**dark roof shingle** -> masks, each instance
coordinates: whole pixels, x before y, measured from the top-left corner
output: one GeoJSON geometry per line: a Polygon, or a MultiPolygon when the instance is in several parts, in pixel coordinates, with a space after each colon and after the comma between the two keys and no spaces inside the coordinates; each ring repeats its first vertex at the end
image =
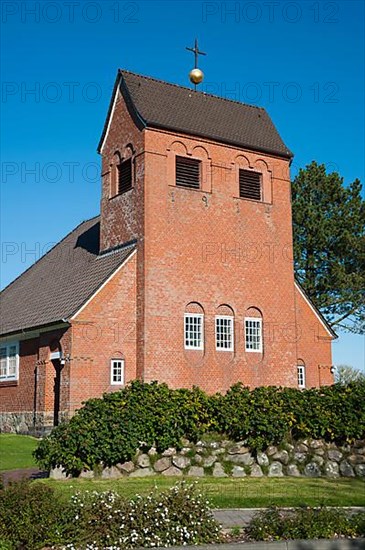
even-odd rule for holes
{"type": "Polygon", "coordinates": [[[99,216],[82,223],[77,227],[53,248],[1,292],[0,297],[0,310],[1,314],[0,329],[0,334],[4,335],[39,326],[46,325],[69,318],[83,305],[128,256],[137,245],[131,244],[106,254],[99,255],[99,235],[100,229],[99,216]]]}
{"type": "Polygon", "coordinates": [[[112,110],[113,100],[119,86],[132,113],[143,126],[159,128],[212,139],[216,141],[234,145],[245,149],[270,153],[281,157],[290,158],[294,156],[284,143],[265,109],[197,91],[191,89],[133,73],[125,70],[119,70],[107,118],[99,145],[100,150],[105,137],[112,110]]]}

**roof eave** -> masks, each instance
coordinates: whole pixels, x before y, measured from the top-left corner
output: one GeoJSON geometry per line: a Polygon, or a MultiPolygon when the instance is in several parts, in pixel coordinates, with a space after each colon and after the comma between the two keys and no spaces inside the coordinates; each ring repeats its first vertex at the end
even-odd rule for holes
{"type": "Polygon", "coordinates": [[[22,327],[24,328],[19,327],[16,329],[8,332],[0,333],[0,339],[15,338],[25,337],[31,333],[36,332],[47,332],[53,330],[57,327],[58,328],[65,328],[71,326],[70,321],[66,318],[56,320],[48,323],[30,326],[28,327],[22,327]]]}
{"type": "Polygon", "coordinates": [[[137,109],[130,94],[124,79],[122,70],[118,69],[117,75],[115,81],[111,98],[109,103],[108,112],[104,124],[102,134],[97,147],[97,152],[101,154],[104,143],[105,142],[114,108],[117,97],[118,90],[120,89],[126,104],[128,110],[137,127],[141,130],[147,125],[147,123],[137,109]]]}
{"type": "Polygon", "coordinates": [[[191,136],[195,136],[200,137],[205,139],[209,139],[216,142],[241,148],[254,152],[260,152],[274,156],[290,160],[295,156],[290,150],[286,153],[279,151],[263,147],[254,147],[237,141],[231,140],[227,140],[213,136],[198,132],[190,132],[172,126],[159,124],[152,121],[147,121],[146,127],[149,128],[163,130],[168,130],[174,132],[191,136]]]}
{"type": "Polygon", "coordinates": [[[320,319],[322,320],[322,322],[326,327],[328,331],[332,335],[333,339],[338,339],[338,335],[336,333],[332,328],[318,308],[314,303],[298,280],[296,276],[295,278],[295,282],[297,286],[315,311],[320,319]]]}

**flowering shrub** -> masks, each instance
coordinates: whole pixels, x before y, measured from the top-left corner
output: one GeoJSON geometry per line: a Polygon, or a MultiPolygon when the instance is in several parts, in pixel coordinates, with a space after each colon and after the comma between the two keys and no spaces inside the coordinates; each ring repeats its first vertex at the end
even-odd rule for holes
{"type": "Polygon", "coordinates": [[[55,549],[82,550],[124,550],[139,547],[151,547],[193,544],[216,542],[220,540],[220,529],[209,508],[209,504],[197,490],[195,484],[179,483],[163,493],[153,492],[147,496],[137,496],[130,501],[112,491],[105,492],[89,491],[75,493],[69,502],[60,502],[53,488],[32,482],[21,482],[2,489],[0,493],[0,550],[14,550],[20,548],[36,550],[51,546],[55,549]]]}
{"type": "Polygon", "coordinates": [[[365,513],[363,512],[351,515],[345,510],[329,508],[324,507],[322,508],[300,508],[285,512],[281,511],[276,508],[271,508],[258,513],[253,518],[246,529],[246,533],[252,540],[306,539],[328,538],[343,537],[361,537],[365,535],[365,513]]]}
{"type": "Polygon", "coordinates": [[[194,485],[182,482],[166,492],[158,494],[154,493],[144,497],[136,496],[134,500],[128,501],[113,491],[99,493],[95,491],[75,494],[72,498],[72,509],[74,517],[73,532],[68,534],[74,539],[76,545],[69,543],[63,548],[73,550],[97,550],[106,549],[115,550],[127,548],[146,547],[155,547],[216,542],[220,540],[220,530],[209,509],[208,503],[196,489],[194,485]]]}

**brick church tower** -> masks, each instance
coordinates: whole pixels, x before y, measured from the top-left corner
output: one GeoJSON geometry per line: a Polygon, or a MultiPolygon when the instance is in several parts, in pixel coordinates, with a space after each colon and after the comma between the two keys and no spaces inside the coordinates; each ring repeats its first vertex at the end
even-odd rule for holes
{"type": "MultiPolygon", "coordinates": [[[[222,391],[238,380],[249,385],[319,385],[319,365],[330,365],[332,332],[294,280],[292,244],[291,195],[289,169],[292,155],[283,142],[265,110],[188,89],[124,71],[119,71],[99,148],[102,158],[101,248],[107,252],[135,239],[137,246],[137,375],[145,380],[161,380],[175,387],[198,385],[209,391],[222,391]]],[[[322,372],[322,382],[331,383],[332,377],[327,370],[322,372]]]]}

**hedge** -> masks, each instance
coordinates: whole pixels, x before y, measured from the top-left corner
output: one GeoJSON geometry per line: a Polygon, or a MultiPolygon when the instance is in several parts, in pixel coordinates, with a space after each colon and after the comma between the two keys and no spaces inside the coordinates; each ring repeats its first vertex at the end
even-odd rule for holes
{"type": "Polygon", "coordinates": [[[289,440],[298,440],[309,437],[331,441],[341,444],[365,437],[365,382],[346,385],[334,385],[317,389],[299,390],[293,388],[261,387],[251,390],[241,384],[233,385],[226,394],[208,395],[198,388],[172,390],[165,384],[134,381],[120,391],[106,394],[101,398],[88,400],[80,410],[69,421],[55,428],[48,437],[42,439],[34,453],[38,465],[47,469],[62,465],[67,472],[75,475],[84,469],[92,469],[99,465],[110,466],[134,458],[137,448],[148,449],[154,445],[159,453],[170,447],[181,448],[181,440],[184,436],[194,443],[205,434],[214,433],[236,441],[243,441],[255,451],[289,440]]]}

